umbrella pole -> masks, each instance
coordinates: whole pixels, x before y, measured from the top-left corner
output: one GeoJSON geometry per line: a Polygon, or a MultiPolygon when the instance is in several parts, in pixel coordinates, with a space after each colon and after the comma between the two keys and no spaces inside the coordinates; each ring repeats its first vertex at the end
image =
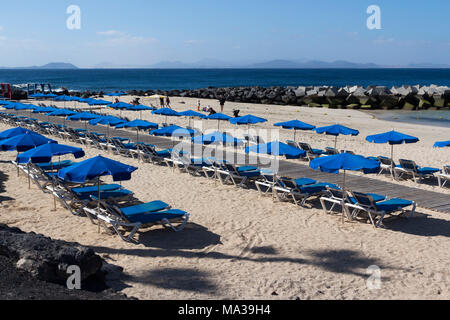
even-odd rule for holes
{"type": "Polygon", "coordinates": [[[346,188],[346,170],[344,170],[343,187],[342,195],[343,193],[342,200],[342,205],[341,203],[342,209],[342,223],[346,222],[344,217],[346,210],[345,211],[345,206],[346,188]]]}
{"type": "Polygon", "coordinates": [[[393,179],[395,179],[394,166],[394,146],[392,143],[391,148],[391,175],[393,179]]]}
{"type": "MultiPolygon", "coordinates": [[[[100,212],[100,202],[101,198],[100,200],[101,195],[100,190],[100,177],[96,178],[98,179],[98,200],[97,213],[99,216],[100,212]]],[[[97,217],[98,231],[99,234],[100,232],[100,221],[97,217]]]]}
{"type": "Polygon", "coordinates": [[[294,142],[296,142],[296,132],[298,131],[294,129],[294,142]]]}
{"type": "Polygon", "coordinates": [[[30,174],[30,170],[29,161],[27,165],[28,177],[28,189],[31,189],[31,181],[30,174]]]}
{"type": "MultiPolygon", "coordinates": [[[[52,178],[51,176],[52,182],[53,191],[54,193],[55,188],[55,178],[53,174],[52,174],[52,178]]],[[[56,211],[56,198],[55,194],[53,193],[54,207],[54,211],[56,211]]],[[[51,160],[51,163],[52,173],[54,172],[53,160],[52,162],[51,160]]]]}
{"type": "Polygon", "coordinates": [[[337,147],[337,135],[335,138],[335,150],[337,147]]]}

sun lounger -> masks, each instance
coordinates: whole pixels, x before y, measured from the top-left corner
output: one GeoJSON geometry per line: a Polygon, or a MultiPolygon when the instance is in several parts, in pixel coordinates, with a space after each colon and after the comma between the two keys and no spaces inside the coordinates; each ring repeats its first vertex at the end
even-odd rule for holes
{"type": "Polygon", "coordinates": [[[183,230],[189,219],[189,214],[183,210],[171,209],[169,205],[161,201],[152,202],[123,208],[103,202],[99,212],[97,208],[84,208],[85,213],[90,217],[92,222],[96,217],[99,223],[106,224],[110,224],[123,241],[133,241],[134,234],[141,228],[146,228],[158,224],[170,228],[176,232],[183,230]],[[122,228],[130,230],[128,236],[124,235],[126,231],[119,230],[122,228]],[[177,228],[173,223],[180,223],[177,228]]]}
{"type": "Polygon", "coordinates": [[[336,148],[328,147],[327,146],[326,151],[327,155],[338,155],[339,153],[339,152],[336,148]]]}
{"type": "Polygon", "coordinates": [[[383,220],[387,214],[393,215],[395,213],[400,212],[402,216],[407,212],[406,208],[411,207],[409,217],[413,217],[416,207],[416,202],[398,198],[388,199],[385,197],[383,200],[381,196],[370,194],[366,194],[349,191],[350,197],[348,206],[354,209],[352,215],[353,219],[357,218],[361,213],[367,213],[368,216],[373,226],[377,229],[382,224],[383,220]],[[376,223],[376,217],[378,217],[378,221],[376,223]]]}
{"type": "Polygon", "coordinates": [[[296,205],[304,206],[307,200],[311,197],[315,196],[320,197],[327,188],[328,187],[337,187],[336,185],[327,183],[319,183],[312,179],[307,178],[293,179],[281,178],[277,181],[280,186],[274,186],[273,190],[276,197],[279,201],[285,201],[291,198],[296,205]]]}
{"type": "MultiPolygon", "coordinates": [[[[98,186],[80,187],[74,188],[62,181],[55,181],[57,182],[46,186],[46,189],[50,191],[61,204],[74,215],[78,215],[82,213],[84,207],[88,207],[90,203],[97,203],[98,197],[98,186]]],[[[122,188],[115,184],[100,186],[100,199],[119,202],[117,201],[131,200],[133,197],[133,192],[122,188]]]]}
{"type": "Polygon", "coordinates": [[[438,174],[437,174],[439,186],[442,187],[444,187],[449,180],[450,182],[450,166],[445,166],[442,172],[438,174]]]}
{"type": "Polygon", "coordinates": [[[417,166],[415,162],[410,160],[400,159],[400,166],[395,167],[394,170],[397,174],[397,178],[401,178],[403,176],[412,176],[413,180],[417,183],[419,178],[420,182],[421,181],[426,178],[435,177],[435,173],[440,172],[440,169],[427,167],[421,167],[417,166]]]}
{"type": "Polygon", "coordinates": [[[245,166],[243,167],[239,167],[227,162],[223,161],[223,162],[218,163],[218,167],[216,171],[218,179],[223,183],[221,184],[225,184],[230,181],[236,186],[241,187],[248,186],[249,183],[256,180],[261,177],[261,171],[256,167],[245,166]],[[225,176],[225,180],[223,177],[221,176],[225,176]]]}

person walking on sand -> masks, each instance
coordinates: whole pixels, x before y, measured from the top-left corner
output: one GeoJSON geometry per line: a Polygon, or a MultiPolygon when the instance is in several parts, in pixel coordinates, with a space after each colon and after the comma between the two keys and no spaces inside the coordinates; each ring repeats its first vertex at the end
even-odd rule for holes
{"type": "Polygon", "coordinates": [[[164,97],[162,96],[160,96],[160,104],[161,108],[164,108],[164,97]]]}
{"type": "Polygon", "coordinates": [[[224,107],[226,100],[224,96],[222,95],[219,100],[220,105],[221,109],[221,113],[223,113],[224,107]]]}
{"type": "Polygon", "coordinates": [[[201,104],[200,100],[198,100],[197,111],[200,111],[201,109],[201,104]]]}
{"type": "Polygon", "coordinates": [[[170,103],[170,99],[168,95],[166,98],[166,107],[171,108],[170,103]]]}

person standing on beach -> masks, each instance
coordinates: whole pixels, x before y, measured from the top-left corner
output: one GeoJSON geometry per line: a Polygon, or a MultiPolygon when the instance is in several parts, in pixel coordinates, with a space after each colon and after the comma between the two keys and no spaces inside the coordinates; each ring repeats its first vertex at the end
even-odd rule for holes
{"type": "Polygon", "coordinates": [[[219,100],[220,105],[221,109],[221,113],[223,113],[224,107],[226,100],[224,96],[222,95],[219,100]]]}
{"type": "Polygon", "coordinates": [[[160,96],[160,104],[161,108],[164,108],[164,97],[162,96],[160,96]]]}
{"type": "Polygon", "coordinates": [[[166,98],[166,106],[169,108],[171,108],[170,103],[170,99],[168,95],[166,98]]]}
{"type": "Polygon", "coordinates": [[[199,112],[201,109],[201,104],[200,100],[198,100],[198,104],[197,109],[199,112]]]}

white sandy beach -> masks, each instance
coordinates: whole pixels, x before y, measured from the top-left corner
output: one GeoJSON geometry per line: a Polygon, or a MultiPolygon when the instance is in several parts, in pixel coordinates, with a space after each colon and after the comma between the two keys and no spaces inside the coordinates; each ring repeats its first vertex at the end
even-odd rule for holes
{"type": "MultiPolygon", "coordinates": [[[[15,153],[1,153],[0,170],[5,192],[0,193],[0,223],[43,234],[52,238],[77,242],[91,247],[109,262],[123,267],[126,276],[109,284],[127,294],[142,299],[362,299],[450,299],[450,272],[447,267],[450,262],[450,215],[418,208],[414,219],[392,219],[385,222],[386,228],[376,230],[369,224],[342,222],[340,217],[327,215],[318,209],[304,209],[288,203],[276,203],[270,198],[261,198],[256,191],[220,185],[211,180],[193,177],[170,169],[119,157],[93,149],[85,149],[87,158],[99,154],[140,168],[124,185],[143,201],[162,200],[191,214],[191,221],[184,231],[177,233],[156,227],[139,234],[140,245],[125,243],[117,236],[97,232],[97,227],[86,218],[73,216],[59,205],[54,212],[52,195],[42,193],[34,184],[28,191],[26,176],[18,176],[15,167],[7,162],[14,159],[15,153]],[[368,277],[367,268],[373,265],[381,267],[381,290],[369,290],[366,285],[368,277]]],[[[339,137],[338,148],[351,150],[367,156],[390,155],[390,146],[367,143],[364,139],[367,135],[380,133],[393,129],[419,137],[421,141],[416,144],[395,146],[395,157],[415,160],[420,165],[440,168],[450,164],[450,149],[433,149],[433,142],[450,139],[450,129],[380,121],[367,113],[351,110],[339,110],[245,104],[227,102],[224,112],[231,115],[234,108],[241,109],[241,116],[249,113],[269,119],[260,128],[273,129],[273,123],[296,119],[318,126],[338,123],[360,130],[360,137],[339,137]]],[[[298,140],[307,142],[317,149],[334,145],[334,138],[310,133],[299,133],[298,140]]],[[[172,98],[173,108],[178,111],[196,108],[198,99],[172,98]]],[[[395,183],[448,194],[450,189],[403,181],[395,183]]],[[[145,113],[143,119],[162,123],[164,118],[145,113]]],[[[293,131],[280,130],[280,140],[292,139],[293,131]]],[[[184,118],[169,118],[169,122],[185,126],[188,120],[184,118]]],[[[219,112],[218,102],[202,100],[202,105],[210,105],[219,112]]],[[[204,128],[217,128],[217,123],[203,121],[204,128]]],[[[122,114],[132,119],[139,117],[139,113],[123,112],[122,114]]],[[[390,178],[383,176],[371,177],[392,182],[390,178]]],[[[150,100],[141,99],[141,104],[150,105],[150,100]]],[[[110,114],[118,115],[120,111],[108,110],[110,114]]],[[[10,128],[1,123],[0,131],[10,128]]],[[[235,128],[223,123],[220,128],[235,128]]],[[[124,97],[120,101],[130,101],[132,97],[124,97]]]]}

